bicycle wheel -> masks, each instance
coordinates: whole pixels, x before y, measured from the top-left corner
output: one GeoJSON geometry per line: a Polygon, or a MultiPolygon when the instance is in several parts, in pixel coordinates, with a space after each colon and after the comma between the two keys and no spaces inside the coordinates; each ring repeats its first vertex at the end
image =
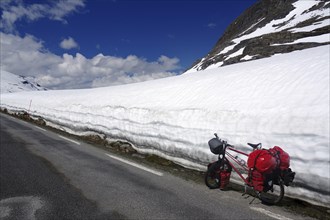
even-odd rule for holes
{"type": "Polygon", "coordinates": [[[275,182],[277,182],[277,184],[272,184],[271,189],[265,192],[256,192],[256,193],[261,201],[265,204],[272,205],[278,204],[283,198],[284,196],[284,186],[283,182],[281,178],[279,178],[279,180],[275,182]]]}
{"type": "Polygon", "coordinates": [[[219,174],[220,170],[220,164],[216,162],[217,163],[212,164],[208,169],[205,175],[205,184],[211,189],[215,189],[220,187],[220,178],[221,178],[219,174]]]}

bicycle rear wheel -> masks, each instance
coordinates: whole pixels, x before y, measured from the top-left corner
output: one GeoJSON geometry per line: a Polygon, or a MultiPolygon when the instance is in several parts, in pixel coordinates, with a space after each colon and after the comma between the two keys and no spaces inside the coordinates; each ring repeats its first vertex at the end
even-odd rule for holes
{"type": "Polygon", "coordinates": [[[277,182],[277,184],[272,184],[271,189],[265,192],[256,192],[256,193],[261,201],[265,204],[274,205],[280,203],[284,196],[284,185],[282,179],[279,178],[279,180],[275,182],[277,182]]]}
{"type": "Polygon", "coordinates": [[[205,175],[205,184],[211,189],[215,189],[220,187],[220,182],[221,178],[219,174],[220,172],[220,165],[217,161],[216,163],[212,164],[208,169],[205,175]]]}

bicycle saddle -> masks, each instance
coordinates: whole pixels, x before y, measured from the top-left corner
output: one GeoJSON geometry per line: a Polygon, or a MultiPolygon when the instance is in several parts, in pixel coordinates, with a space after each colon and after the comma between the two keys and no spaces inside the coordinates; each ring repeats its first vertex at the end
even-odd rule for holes
{"type": "Polygon", "coordinates": [[[261,145],[261,143],[256,144],[248,143],[246,143],[254,149],[258,148],[259,145],[261,145]]]}

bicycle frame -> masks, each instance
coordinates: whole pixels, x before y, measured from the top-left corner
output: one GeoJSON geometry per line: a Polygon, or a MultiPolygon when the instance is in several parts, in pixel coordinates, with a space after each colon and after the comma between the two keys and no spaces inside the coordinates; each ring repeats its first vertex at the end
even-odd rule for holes
{"type": "MultiPolygon", "coordinates": [[[[243,152],[243,151],[235,149],[235,147],[222,140],[215,134],[214,134],[216,138],[212,138],[208,143],[212,153],[218,155],[218,161],[208,164],[208,168],[205,174],[205,184],[211,189],[219,188],[223,190],[229,182],[232,169],[238,174],[245,184],[245,190],[244,194],[247,193],[247,187],[252,188],[258,198],[264,203],[273,205],[278,203],[283,199],[284,193],[284,185],[289,186],[293,181],[295,174],[289,167],[281,168],[278,163],[276,167],[270,167],[273,169],[270,173],[266,173],[266,170],[259,171],[256,167],[255,161],[261,153],[266,153],[262,151],[255,152],[254,150],[262,150],[261,143],[257,144],[247,144],[253,148],[253,154],[243,152]],[[247,157],[251,157],[251,161],[247,159],[242,162],[242,158],[238,158],[239,154],[247,157]],[[246,163],[249,162],[254,161],[254,168],[249,168],[246,163]],[[246,173],[248,177],[244,177],[246,173]]],[[[289,165],[289,157],[287,153],[277,146],[268,150],[268,157],[261,158],[260,161],[269,160],[271,166],[275,164],[273,160],[277,153],[277,160],[282,158],[278,158],[282,151],[284,156],[283,161],[289,165]]]]}
{"type": "MultiPolygon", "coordinates": [[[[249,169],[246,165],[241,165],[237,159],[229,152],[226,150],[230,150],[238,153],[247,157],[250,155],[246,153],[239,150],[237,150],[232,147],[227,147],[225,150],[225,154],[236,163],[246,171],[247,171],[248,173],[249,169]]],[[[238,169],[238,168],[234,166],[234,165],[231,161],[227,159],[227,160],[230,165],[234,170],[247,185],[251,186],[251,182],[246,179],[238,169]]]]}

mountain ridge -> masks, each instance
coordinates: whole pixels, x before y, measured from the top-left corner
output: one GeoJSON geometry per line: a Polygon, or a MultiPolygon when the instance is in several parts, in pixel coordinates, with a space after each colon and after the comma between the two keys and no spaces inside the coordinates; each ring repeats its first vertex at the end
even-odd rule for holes
{"type": "Polygon", "coordinates": [[[246,61],[268,57],[280,53],[287,53],[292,51],[305,49],[323,45],[330,44],[330,2],[325,0],[304,1],[292,0],[260,0],[245,11],[229,25],[225,32],[206,56],[196,61],[185,73],[223,66],[246,61]],[[323,38],[319,39],[321,35],[323,38]]]}
{"type": "Polygon", "coordinates": [[[33,77],[29,77],[21,76],[14,74],[4,70],[1,70],[1,94],[28,91],[43,91],[48,90],[37,83],[33,77]]]}

